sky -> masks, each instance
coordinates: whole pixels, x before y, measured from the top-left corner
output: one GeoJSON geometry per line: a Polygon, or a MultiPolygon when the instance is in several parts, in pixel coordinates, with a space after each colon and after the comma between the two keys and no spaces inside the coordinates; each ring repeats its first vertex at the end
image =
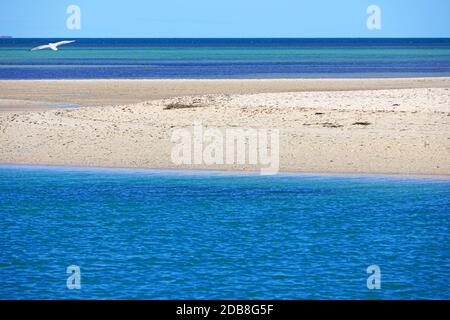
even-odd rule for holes
{"type": "Polygon", "coordinates": [[[257,37],[450,37],[450,0],[266,0],[132,0],[122,1],[100,0],[0,0],[0,35],[9,35],[15,37],[70,37],[74,38],[91,37],[167,37],[171,38],[186,37],[236,37],[240,38],[257,37]],[[369,15],[366,11],[370,5],[377,5],[381,11],[381,29],[369,29],[366,24],[369,15]],[[80,10],[80,28],[67,28],[67,21],[71,15],[66,12],[69,5],[77,5],[80,10]]]}

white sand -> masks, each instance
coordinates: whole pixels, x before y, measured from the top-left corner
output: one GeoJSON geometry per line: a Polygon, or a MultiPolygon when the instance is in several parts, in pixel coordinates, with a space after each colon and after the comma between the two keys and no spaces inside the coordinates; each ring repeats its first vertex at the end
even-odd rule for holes
{"type": "MultiPolygon", "coordinates": [[[[24,112],[0,112],[0,163],[8,163],[119,167],[170,168],[240,170],[259,170],[253,165],[191,165],[177,166],[172,163],[170,154],[173,144],[170,140],[172,129],[182,127],[192,127],[195,121],[201,121],[204,126],[226,128],[238,127],[280,129],[280,169],[284,171],[352,173],[385,173],[450,175],[450,87],[448,78],[432,80],[439,84],[429,88],[421,88],[415,83],[418,88],[404,89],[336,91],[307,91],[230,95],[209,95],[162,99],[125,105],[24,112]],[[192,105],[192,108],[165,110],[165,106],[172,103],[192,105]],[[354,122],[368,122],[368,125],[359,125],[354,122]]],[[[8,95],[2,93],[1,99],[25,99],[31,93],[8,95]]],[[[325,80],[339,87],[348,80],[325,80]]],[[[361,88],[368,87],[367,80],[360,80],[361,88]]],[[[164,81],[166,86],[170,86],[170,81],[164,81]]]]}

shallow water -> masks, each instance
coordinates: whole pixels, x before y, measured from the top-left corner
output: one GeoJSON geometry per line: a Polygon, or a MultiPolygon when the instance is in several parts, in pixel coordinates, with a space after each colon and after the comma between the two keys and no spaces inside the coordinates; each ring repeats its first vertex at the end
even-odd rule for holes
{"type": "Polygon", "coordinates": [[[449,235],[450,180],[416,179],[398,177],[289,175],[271,176],[140,170],[102,170],[69,168],[1,166],[0,174],[0,298],[59,299],[97,298],[152,299],[348,299],[418,299],[449,299],[450,255],[449,235]],[[66,267],[77,264],[81,270],[81,290],[69,290],[66,285],[66,267]],[[368,290],[366,267],[374,264],[381,268],[381,290],[368,290]]]}
{"type": "Polygon", "coordinates": [[[77,39],[75,43],[64,46],[57,52],[46,50],[29,52],[32,47],[62,39],[0,39],[0,79],[87,79],[110,78],[269,78],[347,78],[446,76],[450,76],[450,39],[77,39]]]}

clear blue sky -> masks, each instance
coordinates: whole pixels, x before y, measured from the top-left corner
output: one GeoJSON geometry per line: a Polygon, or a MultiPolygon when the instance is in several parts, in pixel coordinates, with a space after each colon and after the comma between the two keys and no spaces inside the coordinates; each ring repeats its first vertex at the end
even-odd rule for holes
{"type": "Polygon", "coordinates": [[[123,1],[105,0],[0,0],[0,35],[11,35],[15,37],[450,37],[450,0],[270,0],[129,0],[123,1]],[[366,10],[371,3],[381,7],[382,17],[382,30],[368,30],[366,26],[367,15],[366,10]],[[78,5],[81,10],[81,30],[66,29],[67,14],[65,9],[72,4],[78,5]]]}

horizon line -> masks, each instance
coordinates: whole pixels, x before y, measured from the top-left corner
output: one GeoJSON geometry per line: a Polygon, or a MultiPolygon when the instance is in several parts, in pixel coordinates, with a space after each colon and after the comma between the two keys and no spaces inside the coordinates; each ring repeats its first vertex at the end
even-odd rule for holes
{"type": "Polygon", "coordinates": [[[48,39],[61,38],[84,39],[450,39],[450,36],[444,37],[286,37],[282,36],[270,37],[73,37],[61,36],[39,37],[16,37],[8,35],[0,35],[0,39],[48,39]]]}

